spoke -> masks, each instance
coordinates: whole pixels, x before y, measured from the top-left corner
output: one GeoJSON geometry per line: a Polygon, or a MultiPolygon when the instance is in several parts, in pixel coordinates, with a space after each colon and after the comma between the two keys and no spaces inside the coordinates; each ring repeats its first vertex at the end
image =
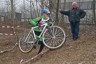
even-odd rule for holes
{"type": "Polygon", "coordinates": [[[52,42],[52,46],[56,47],[55,46],[57,41],[55,40],[57,39],[53,39],[52,42]]]}
{"type": "Polygon", "coordinates": [[[55,34],[56,39],[62,39],[66,36],[62,35],[58,35],[60,34],[56,35],[55,34]]]}
{"type": "Polygon", "coordinates": [[[62,35],[64,33],[59,29],[56,33],[55,35],[59,35],[58,34],[62,35]]]}
{"type": "Polygon", "coordinates": [[[46,34],[45,39],[51,39],[53,37],[51,37],[47,35],[46,34]]]}
{"type": "Polygon", "coordinates": [[[54,43],[55,42],[54,44],[56,48],[58,41],[58,40],[54,39],[54,43]]]}
{"type": "Polygon", "coordinates": [[[48,31],[48,35],[49,33],[51,38],[53,35],[53,33],[52,29],[49,29],[48,31]]]}
{"type": "Polygon", "coordinates": [[[55,42],[54,43],[54,39],[52,39],[52,46],[54,46],[55,42]]]}
{"type": "Polygon", "coordinates": [[[59,38],[64,38],[64,36],[62,35],[57,35],[54,37],[59,38]]]}
{"type": "Polygon", "coordinates": [[[64,34],[60,32],[56,34],[56,36],[60,35],[61,37],[63,35],[64,37],[64,34]]]}
{"type": "Polygon", "coordinates": [[[56,46],[58,46],[59,41],[57,40],[55,40],[56,46]]]}
{"type": "Polygon", "coordinates": [[[63,35],[55,35],[57,39],[59,37],[63,37],[63,35]]]}
{"type": "Polygon", "coordinates": [[[46,38],[44,39],[46,42],[50,41],[51,38],[46,38]]]}
{"type": "Polygon", "coordinates": [[[58,33],[56,34],[62,35],[64,33],[61,31],[58,33]]]}
{"type": "Polygon", "coordinates": [[[54,36],[58,39],[62,39],[66,37],[63,35],[58,35],[54,36]]]}
{"type": "Polygon", "coordinates": [[[62,39],[58,39],[59,43],[63,42],[62,41],[62,39]]]}
{"type": "Polygon", "coordinates": [[[48,30],[47,30],[45,34],[45,35],[49,35],[48,30]]]}
{"type": "Polygon", "coordinates": [[[55,35],[58,30],[55,26],[54,30],[55,28],[55,33],[54,33],[55,35]]]}
{"type": "Polygon", "coordinates": [[[52,30],[53,35],[55,32],[53,27],[52,30]]]}
{"type": "Polygon", "coordinates": [[[49,34],[48,30],[45,34],[45,36],[46,36],[53,37],[51,36],[53,35],[49,34]]]}
{"type": "Polygon", "coordinates": [[[52,46],[53,39],[51,39],[49,43],[49,46],[52,46]]]}
{"type": "Polygon", "coordinates": [[[44,35],[45,37],[50,35],[47,34],[44,35]]]}

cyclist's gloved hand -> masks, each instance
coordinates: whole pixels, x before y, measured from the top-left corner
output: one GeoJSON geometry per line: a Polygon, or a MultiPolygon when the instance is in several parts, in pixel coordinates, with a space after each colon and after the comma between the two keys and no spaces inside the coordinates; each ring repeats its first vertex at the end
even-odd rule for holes
{"type": "Polygon", "coordinates": [[[40,21],[39,24],[42,25],[42,21],[40,21]]]}
{"type": "Polygon", "coordinates": [[[43,23],[41,20],[38,24],[38,26],[41,26],[43,23]]]}
{"type": "Polygon", "coordinates": [[[38,26],[41,27],[41,26],[38,22],[38,26]]]}

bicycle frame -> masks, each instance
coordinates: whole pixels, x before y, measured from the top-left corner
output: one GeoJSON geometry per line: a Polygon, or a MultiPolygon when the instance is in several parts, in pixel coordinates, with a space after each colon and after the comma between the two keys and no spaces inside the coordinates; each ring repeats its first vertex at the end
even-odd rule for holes
{"type": "MultiPolygon", "coordinates": [[[[36,35],[34,31],[35,28],[36,28],[40,26],[37,26],[33,27],[32,27],[27,36],[24,42],[26,42],[31,32],[33,32],[34,38],[36,41],[36,35]]],[[[42,32],[41,30],[41,34],[37,37],[40,39],[40,38],[48,25],[49,24],[45,23],[42,25],[41,26],[44,26],[42,32]]],[[[35,43],[34,41],[33,43],[35,43]]]]}

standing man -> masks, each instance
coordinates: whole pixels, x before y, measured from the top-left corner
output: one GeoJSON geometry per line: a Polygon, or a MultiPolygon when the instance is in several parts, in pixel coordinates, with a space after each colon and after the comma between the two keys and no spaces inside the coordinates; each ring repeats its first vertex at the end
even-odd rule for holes
{"type": "Polygon", "coordinates": [[[84,18],[86,14],[86,12],[78,7],[78,6],[77,2],[73,2],[72,4],[72,8],[70,10],[66,11],[60,11],[60,13],[68,16],[71,28],[72,36],[73,40],[77,40],[79,36],[77,35],[79,35],[79,31],[80,19],[84,18]]]}

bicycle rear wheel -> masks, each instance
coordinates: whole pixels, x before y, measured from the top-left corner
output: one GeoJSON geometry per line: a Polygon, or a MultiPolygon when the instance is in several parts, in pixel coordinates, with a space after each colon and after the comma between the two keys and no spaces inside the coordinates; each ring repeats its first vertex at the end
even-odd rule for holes
{"type": "Polygon", "coordinates": [[[34,43],[34,39],[33,34],[34,33],[29,33],[29,31],[28,29],[24,34],[19,40],[19,47],[22,52],[26,53],[31,51],[33,46],[32,42],[33,43],[34,43]],[[28,32],[29,34],[28,36],[28,32]],[[26,40],[26,41],[25,42],[25,40],[26,40]]]}
{"type": "Polygon", "coordinates": [[[51,26],[50,29],[46,30],[45,31],[43,34],[43,41],[44,45],[51,49],[55,49],[60,47],[64,44],[65,40],[66,37],[65,32],[61,27],[57,26],[51,26]]]}

